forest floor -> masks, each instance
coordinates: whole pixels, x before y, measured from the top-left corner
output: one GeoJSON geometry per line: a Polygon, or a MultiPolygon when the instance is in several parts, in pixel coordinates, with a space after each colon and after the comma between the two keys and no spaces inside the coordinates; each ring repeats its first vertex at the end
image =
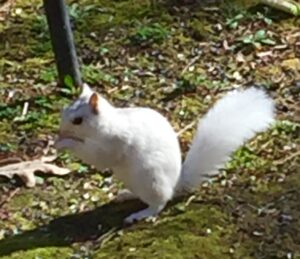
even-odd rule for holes
{"type": "MultiPolygon", "coordinates": [[[[57,86],[57,74],[46,21],[43,12],[42,1],[32,0],[0,1],[0,163],[11,156],[28,161],[45,156],[56,155],[55,164],[71,169],[72,173],[63,177],[38,175],[36,188],[26,188],[18,177],[12,179],[0,178],[0,258],[244,258],[300,258],[300,114],[299,105],[300,83],[300,19],[285,14],[257,4],[253,1],[224,1],[217,3],[180,4],[161,0],[157,1],[155,8],[150,8],[150,1],[138,0],[90,0],[68,1],[75,41],[84,80],[119,108],[131,105],[152,107],[168,117],[175,129],[179,131],[203,115],[216,100],[230,89],[255,85],[265,89],[275,99],[277,108],[277,121],[267,132],[260,134],[240,148],[217,178],[201,187],[194,195],[173,203],[165,209],[156,222],[142,222],[126,228],[122,226],[122,218],[144,205],[136,201],[115,205],[111,200],[119,184],[108,174],[101,174],[89,166],[81,163],[67,152],[56,154],[52,144],[59,126],[59,110],[77,95],[73,86],[61,87],[57,86]],[[6,9],[1,8],[6,2],[10,2],[6,9]],[[27,104],[29,111],[22,113],[27,104]]],[[[187,151],[194,131],[192,127],[181,135],[180,142],[183,152],[187,151]]]]}

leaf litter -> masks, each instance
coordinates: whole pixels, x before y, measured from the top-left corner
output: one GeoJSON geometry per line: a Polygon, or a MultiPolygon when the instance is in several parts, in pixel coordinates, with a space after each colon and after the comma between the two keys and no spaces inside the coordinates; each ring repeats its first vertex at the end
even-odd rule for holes
{"type": "MultiPolygon", "coordinates": [[[[61,233],[68,232],[68,239],[83,240],[84,233],[73,233],[75,229],[100,229],[93,236],[108,233],[109,241],[99,245],[93,238],[69,244],[68,249],[58,248],[64,258],[74,257],[117,258],[131,256],[137,258],[169,257],[171,253],[184,257],[219,258],[228,256],[238,258],[299,258],[300,181],[299,173],[299,81],[299,18],[290,17],[266,7],[248,7],[250,1],[222,1],[226,4],[207,6],[168,4],[158,0],[159,10],[149,10],[145,1],[96,1],[85,0],[80,4],[69,2],[72,10],[72,22],[78,53],[83,65],[83,78],[117,106],[150,106],[167,116],[180,136],[182,151],[187,150],[194,131],[195,119],[204,114],[213,102],[229,89],[259,84],[276,100],[279,122],[270,131],[257,137],[236,153],[234,158],[218,177],[205,184],[193,199],[166,209],[154,225],[141,223],[118,236],[112,227],[114,218],[121,215],[119,208],[100,210],[106,216],[88,217],[84,222],[75,217],[92,210],[97,211],[102,204],[114,198],[115,190],[119,188],[119,183],[111,180],[110,176],[104,178],[93,168],[78,161],[68,154],[60,154],[53,163],[62,168],[70,168],[76,172],[65,177],[48,177],[34,188],[22,188],[14,178],[0,183],[2,201],[8,199],[0,208],[0,239],[0,252],[6,247],[16,247],[17,241],[7,244],[5,240],[29,229],[34,229],[55,219],[62,220],[66,226],[63,216],[67,214],[73,219],[70,232],[60,225],[61,233]]],[[[40,5],[18,0],[9,17],[9,23],[0,23],[1,52],[0,67],[0,98],[1,102],[0,119],[0,157],[7,158],[14,155],[28,162],[50,154],[44,147],[49,146],[48,138],[56,134],[60,108],[75,97],[72,89],[61,89],[56,86],[55,64],[40,5]]],[[[12,256],[21,258],[38,256],[48,258],[43,254],[52,250],[48,247],[24,251],[15,251],[12,256]]],[[[29,245],[25,236],[22,243],[29,245]]]]}

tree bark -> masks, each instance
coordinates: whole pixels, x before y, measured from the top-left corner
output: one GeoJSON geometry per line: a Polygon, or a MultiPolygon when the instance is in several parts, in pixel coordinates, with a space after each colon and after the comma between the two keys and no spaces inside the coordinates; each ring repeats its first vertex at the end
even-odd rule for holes
{"type": "Polygon", "coordinates": [[[52,45],[55,56],[55,59],[59,76],[59,80],[62,85],[65,84],[64,80],[67,75],[71,77],[75,86],[81,86],[82,83],[80,74],[78,61],[74,44],[72,32],[70,24],[69,16],[64,0],[43,0],[47,19],[50,32],[52,45]]]}

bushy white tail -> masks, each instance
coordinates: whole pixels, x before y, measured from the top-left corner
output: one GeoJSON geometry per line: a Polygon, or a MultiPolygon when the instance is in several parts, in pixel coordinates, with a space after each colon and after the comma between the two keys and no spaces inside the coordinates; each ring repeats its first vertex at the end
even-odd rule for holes
{"type": "Polygon", "coordinates": [[[191,190],[199,186],[201,182],[205,181],[211,176],[217,173],[218,168],[224,166],[233,151],[240,147],[244,142],[255,136],[256,133],[267,129],[269,125],[273,120],[274,116],[274,104],[271,98],[267,96],[265,92],[255,88],[251,88],[243,91],[235,90],[229,93],[217,102],[214,106],[204,117],[198,124],[198,128],[190,149],[184,162],[182,170],[182,176],[179,189],[191,190]]]}

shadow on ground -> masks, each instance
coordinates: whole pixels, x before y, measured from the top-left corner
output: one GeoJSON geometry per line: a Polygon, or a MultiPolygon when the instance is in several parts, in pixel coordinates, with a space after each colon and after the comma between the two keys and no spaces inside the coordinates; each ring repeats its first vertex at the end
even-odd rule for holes
{"type": "Polygon", "coordinates": [[[52,220],[49,224],[41,226],[35,229],[13,236],[7,238],[0,241],[0,256],[7,255],[20,250],[28,250],[36,248],[54,246],[66,246],[76,242],[82,242],[100,239],[107,234],[123,228],[123,219],[133,212],[145,207],[145,205],[136,200],[117,204],[112,202],[104,205],[94,210],[77,214],[68,215],[52,220]]]}

